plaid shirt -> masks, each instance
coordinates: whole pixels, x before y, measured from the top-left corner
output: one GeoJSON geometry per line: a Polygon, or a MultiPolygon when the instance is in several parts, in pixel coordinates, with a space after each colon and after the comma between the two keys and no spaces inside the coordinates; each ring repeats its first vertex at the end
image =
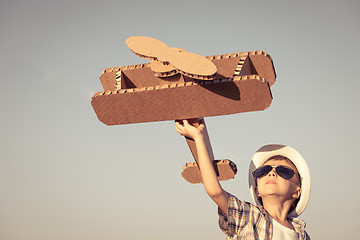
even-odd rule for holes
{"type": "MultiPolygon", "coordinates": [[[[234,196],[229,193],[228,210],[228,216],[218,208],[219,218],[219,225],[222,231],[228,236],[227,239],[244,239],[248,240],[252,239],[259,240],[261,239],[266,240],[272,240],[273,226],[270,217],[267,213],[262,206],[256,206],[250,203],[241,201],[234,196]]],[[[290,221],[294,227],[295,231],[299,233],[299,240],[309,240],[310,238],[307,234],[305,230],[305,222],[296,218],[292,218],[290,221]]]]}

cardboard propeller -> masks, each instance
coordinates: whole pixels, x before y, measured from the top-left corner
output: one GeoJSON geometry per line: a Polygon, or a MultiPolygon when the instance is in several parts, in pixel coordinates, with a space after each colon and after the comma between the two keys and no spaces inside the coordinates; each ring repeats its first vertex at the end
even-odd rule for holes
{"type": "Polygon", "coordinates": [[[188,52],[186,50],[178,48],[170,48],[164,43],[154,38],[134,36],[127,39],[126,43],[131,50],[138,56],[150,60],[150,67],[156,77],[168,77],[180,73],[184,75],[195,79],[210,80],[214,79],[217,70],[215,64],[203,56],[188,52]]]}
{"type": "MultiPolygon", "coordinates": [[[[149,63],[109,68],[105,69],[99,77],[104,90],[95,94],[92,98],[91,104],[99,120],[107,125],[115,125],[135,123],[184,119],[192,119],[254,111],[261,111],[267,109],[272,101],[271,86],[275,83],[276,75],[272,59],[268,54],[262,51],[244,52],[203,57],[178,48],[170,48],[159,40],[145,37],[131,37],[125,41],[130,49],[137,55],[151,61],[149,63]]],[[[214,161],[215,167],[219,173],[219,180],[225,180],[233,178],[236,173],[236,165],[229,160],[214,161]]],[[[185,164],[182,174],[187,181],[194,183],[201,182],[196,163],[185,164]]],[[[190,139],[186,139],[196,161],[196,150],[190,139]]]]}

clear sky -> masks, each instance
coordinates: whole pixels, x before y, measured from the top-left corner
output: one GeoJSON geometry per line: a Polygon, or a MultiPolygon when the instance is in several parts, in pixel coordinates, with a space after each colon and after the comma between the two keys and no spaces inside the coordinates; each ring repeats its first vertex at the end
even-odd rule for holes
{"type": "Polygon", "coordinates": [[[251,201],[247,183],[247,171],[252,154],[261,146],[270,143],[288,144],[301,152],[309,166],[312,178],[312,193],[308,208],[300,217],[306,221],[308,233],[315,239],[357,239],[360,209],[359,173],[360,165],[358,150],[360,143],[359,80],[360,28],[359,1],[122,1],[2,1],[0,3],[0,61],[1,83],[0,106],[1,114],[0,137],[0,238],[4,240],[47,240],[182,239],[226,239],[217,224],[217,207],[206,195],[202,185],[191,185],[179,175],[184,164],[193,160],[184,139],[177,134],[172,121],[126,125],[109,127],[99,122],[90,104],[93,93],[103,90],[99,79],[102,69],[148,62],[132,54],[124,42],[126,38],[136,35],[155,37],[173,47],[180,47],[205,56],[246,51],[263,50],[273,57],[278,78],[272,88],[273,102],[267,111],[212,117],[206,119],[216,159],[229,158],[237,164],[239,171],[234,179],[223,183],[224,189],[244,200],[251,201]]]}

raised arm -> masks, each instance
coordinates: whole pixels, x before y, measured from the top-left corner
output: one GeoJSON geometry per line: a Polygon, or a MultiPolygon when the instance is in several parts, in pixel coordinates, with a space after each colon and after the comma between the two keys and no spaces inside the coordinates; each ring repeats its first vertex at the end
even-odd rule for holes
{"type": "Polygon", "coordinates": [[[195,142],[198,158],[198,163],[206,192],[224,213],[227,213],[228,205],[228,194],[221,186],[218,180],[213,164],[214,159],[210,159],[209,152],[208,152],[204,138],[204,134],[208,134],[206,132],[205,124],[203,119],[201,119],[198,128],[189,123],[188,120],[175,121],[176,129],[179,134],[193,139],[195,142]]]}

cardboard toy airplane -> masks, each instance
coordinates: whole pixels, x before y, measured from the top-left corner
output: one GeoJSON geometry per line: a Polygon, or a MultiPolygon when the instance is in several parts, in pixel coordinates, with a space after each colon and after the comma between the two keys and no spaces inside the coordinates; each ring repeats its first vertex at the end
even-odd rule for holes
{"type": "MultiPolygon", "coordinates": [[[[270,87],[275,83],[276,75],[272,59],[268,54],[262,51],[242,52],[204,57],[179,48],[171,48],[161,41],[148,37],[130,37],[125,41],[129,48],[138,56],[150,60],[150,63],[119,67],[108,68],[103,71],[100,78],[104,91],[96,93],[92,98],[91,103],[99,120],[107,125],[115,125],[146,122],[186,119],[193,119],[192,123],[196,124],[198,118],[239,113],[244,112],[265,110],[270,106],[272,99],[270,87]]],[[[214,166],[218,174],[219,180],[227,180],[234,177],[237,170],[235,164],[229,160],[214,160],[214,166]]],[[[196,163],[186,163],[182,172],[183,177],[191,183],[198,183],[202,182],[199,170],[196,163]]],[[[196,149],[192,139],[186,139],[196,162],[197,160],[196,149]]],[[[209,139],[207,138],[209,151],[213,157],[209,139]]]]}

